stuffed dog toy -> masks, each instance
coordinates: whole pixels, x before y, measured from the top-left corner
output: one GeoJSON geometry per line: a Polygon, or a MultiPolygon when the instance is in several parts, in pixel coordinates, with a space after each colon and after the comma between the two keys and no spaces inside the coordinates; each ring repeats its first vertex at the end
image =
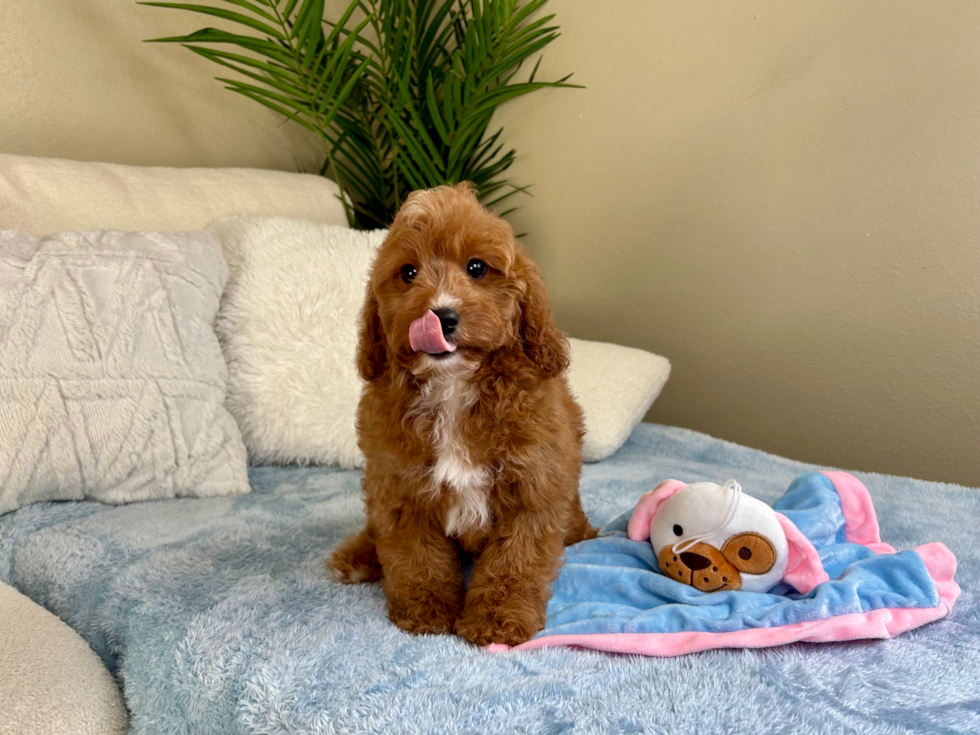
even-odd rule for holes
{"type": "Polygon", "coordinates": [[[628,524],[628,537],[635,541],[650,541],[662,573],[666,576],[705,592],[728,590],[766,592],[783,580],[804,594],[827,577],[815,548],[790,520],[761,501],[743,494],[736,480],[729,480],[723,487],[707,481],[688,485],[676,480],[667,480],[642,496],[628,524]]]}

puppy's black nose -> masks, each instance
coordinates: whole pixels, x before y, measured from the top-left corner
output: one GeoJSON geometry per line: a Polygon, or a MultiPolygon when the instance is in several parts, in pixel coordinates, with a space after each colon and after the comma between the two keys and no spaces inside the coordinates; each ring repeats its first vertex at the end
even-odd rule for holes
{"type": "Polygon", "coordinates": [[[708,559],[698,554],[691,552],[684,552],[679,555],[682,562],[691,570],[697,571],[708,567],[710,563],[708,559]]]}
{"type": "Polygon", "coordinates": [[[447,338],[453,334],[458,326],[459,320],[458,312],[450,308],[441,308],[432,310],[435,315],[439,318],[443,334],[447,338]]]}

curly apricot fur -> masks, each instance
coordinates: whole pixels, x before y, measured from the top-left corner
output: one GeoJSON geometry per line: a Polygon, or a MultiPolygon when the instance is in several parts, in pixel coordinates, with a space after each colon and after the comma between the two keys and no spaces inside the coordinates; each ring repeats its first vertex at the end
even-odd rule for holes
{"type": "Polygon", "coordinates": [[[543,627],[551,583],[557,575],[564,546],[595,536],[582,510],[578,490],[581,467],[582,416],[562,374],[568,364],[567,340],[554,324],[546,289],[538,271],[503,220],[485,211],[466,184],[413,193],[401,208],[373,265],[362,317],[357,364],[366,383],[358,409],[358,440],[367,461],[362,486],[368,520],[365,529],[341,543],[327,564],[341,582],[382,581],[391,621],[414,634],[454,632],[477,644],[523,642],[543,627]],[[408,341],[408,326],[441,299],[449,299],[460,315],[456,353],[445,361],[412,351],[408,341]],[[458,487],[432,479],[441,452],[451,451],[455,470],[470,483],[467,497],[490,519],[447,534],[447,519],[464,494],[458,487]],[[488,264],[487,275],[475,281],[466,274],[466,263],[476,257],[488,264]],[[419,275],[409,285],[398,274],[405,263],[415,264],[419,275]],[[474,559],[469,586],[464,590],[461,556],[474,559]]]}

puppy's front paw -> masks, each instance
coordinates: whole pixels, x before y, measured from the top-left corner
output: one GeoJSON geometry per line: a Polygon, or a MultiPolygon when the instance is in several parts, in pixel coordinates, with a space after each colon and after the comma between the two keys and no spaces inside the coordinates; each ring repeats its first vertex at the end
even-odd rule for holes
{"type": "Polygon", "coordinates": [[[544,626],[544,614],[533,609],[524,601],[494,605],[474,601],[467,603],[456,622],[455,632],[462,637],[480,646],[497,643],[515,646],[524,642],[544,626]]]}
{"type": "Polygon", "coordinates": [[[333,553],[326,563],[328,569],[337,581],[348,584],[355,584],[363,582],[375,582],[382,578],[382,570],[378,560],[374,543],[372,539],[362,532],[344,540],[333,553]]]}
{"type": "Polygon", "coordinates": [[[433,597],[425,600],[415,601],[408,603],[394,603],[389,600],[389,619],[400,628],[415,634],[443,634],[452,632],[459,612],[459,603],[443,601],[433,597]]]}

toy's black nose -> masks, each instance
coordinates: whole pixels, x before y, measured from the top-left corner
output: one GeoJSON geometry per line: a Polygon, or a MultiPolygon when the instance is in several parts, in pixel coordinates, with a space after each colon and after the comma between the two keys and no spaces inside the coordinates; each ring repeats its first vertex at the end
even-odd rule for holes
{"type": "Polygon", "coordinates": [[[698,554],[691,552],[684,552],[679,555],[682,562],[690,569],[695,571],[703,569],[709,566],[710,562],[708,559],[698,554]]]}
{"type": "Polygon", "coordinates": [[[449,308],[440,308],[432,310],[435,315],[439,318],[441,324],[443,335],[448,338],[455,332],[459,322],[459,316],[456,310],[449,308]]]}

